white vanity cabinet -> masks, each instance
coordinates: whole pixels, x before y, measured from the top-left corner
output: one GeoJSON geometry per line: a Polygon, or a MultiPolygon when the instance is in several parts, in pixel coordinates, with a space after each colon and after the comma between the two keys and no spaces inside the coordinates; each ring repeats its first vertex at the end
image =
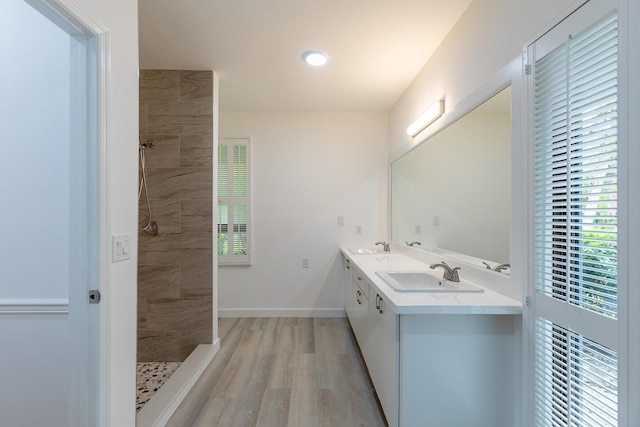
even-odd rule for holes
{"type": "MultiPolygon", "coordinates": [[[[453,426],[494,427],[511,427],[519,423],[519,369],[521,334],[521,317],[516,303],[512,306],[493,306],[499,296],[486,292],[487,312],[478,315],[483,306],[470,306],[467,312],[450,313],[456,306],[441,305],[410,306],[411,313],[406,313],[407,305],[398,307],[396,302],[408,294],[393,300],[382,292],[372,279],[383,264],[370,259],[362,262],[362,269],[353,261],[344,264],[351,270],[345,277],[346,311],[389,426],[394,427],[449,427],[453,426]]],[[[433,301],[460,301],[460,296],[432,295],[433,301]]]]}
{"type": "Polygon", "coordinates": [[[366,363],[371,378],[390,427],[397,427],[398,392],[398,317],[387,305],[384,298],[378,293],[375,287],[360,270],[349,262],[347,257],[345,261],[346,278],[345,289],[345,309],[351,325],[366,363]]]}
{"type": "Polygon", "coordinates": [[[399,368],[398,364],[399,338],[399,318],[387,304],[384,298],[378,292],[372,284],[367,321],[368,334],[365,338],[363,351],[368,370],[387,420],[390,427],[398,427],[398,382],[399,368]]]}

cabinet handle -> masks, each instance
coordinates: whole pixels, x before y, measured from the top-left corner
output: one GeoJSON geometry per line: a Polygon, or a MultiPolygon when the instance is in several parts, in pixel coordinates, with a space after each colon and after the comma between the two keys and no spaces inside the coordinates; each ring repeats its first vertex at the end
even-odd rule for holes
{"type": "Polygon", "coordinates": [[[361,300],[360,298],[362,294],[360,290],[357,291],[357,296],[356,301],[357,299],[358,304],[362,304],[361,300]]]}
{"type": "Polygon", "coordinates": [[[357,280],[360,281],[362,281],[362,278],[359,276],[357,276],[357,280]]]}
{"type": "Polygon", "coordinates": [[[346,269],[350,269],[350,266],[348,265],[347,264],[346,269]]]}
{"type": "Polygon", "coordinates": [[[384,300],[380,296],[379,294],[376,294],[376,307],[381,314],[382,314],[384,310],[383,305],[384,300]]]}

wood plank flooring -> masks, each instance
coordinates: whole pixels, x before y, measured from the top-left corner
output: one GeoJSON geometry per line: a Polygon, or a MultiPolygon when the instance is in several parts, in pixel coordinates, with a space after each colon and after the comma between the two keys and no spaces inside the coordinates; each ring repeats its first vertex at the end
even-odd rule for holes
{"type": "Polygon", "coordinates": [[[381,414],[345,318],[220,318],[219,325],[221,348],[217,355],[168,422],[167,427],[203,426],[318,427],[387,426],[381,414]]]}

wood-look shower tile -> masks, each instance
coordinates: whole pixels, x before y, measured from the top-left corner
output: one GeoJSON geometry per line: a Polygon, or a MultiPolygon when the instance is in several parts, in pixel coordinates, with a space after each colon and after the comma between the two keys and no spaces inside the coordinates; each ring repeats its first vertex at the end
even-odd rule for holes
{"type": "Polygon", "coordinates": [[[212,220],[213,210],[212,199],[207,200],[182,200],[180,204],[181,231],[186,232],[193,232],[212,231],[212,220]]]}
{"type": "Polygon", "coordinates": [[[213,263],[212,259],[199,263],[183,264],[181,276],[181,297],[211,297],[213,289],[213,263]]]}
{"type": "Polygon", "coordinates": [[[180,332],[176,330],[164,329],[157,329],[139,328],[137,334],[138,334],[137,345],[137,362],[157,362],[161,361],[168,362],[181,361],[179,352],[180,346],[180,332]]]}
{"type": "Polygon", "coordinates": [[[176,298],[180,297],[180,289],[181,269],[180,265],[160,264],[155,265],[138,265],[138,299],[157,298],[176,298]]]}
{"type": "Polygon", "coordinates": [[[180,158],[181,152],[179,135],[167,135],[141,134],[140,136],[142,142],[151,141],[155,144],[145,149],[145,163],[147,169],[156,168],[176,168],[180,167],[180,158]]]}
{"type": "Polygon", "coordinates": [[[202,102],[213,103],[213,72],[200,70],[195,71],[191,70],[180,70],[180,102],[202,102]]]}
{"type": "Polygon", "coordinates": [[[212,262],[212,233],[168,233],[159,235],[147,240],[147,264],[169,264],[194,265],[203,264],[212,262]]]}
{"type": "Polygon", "coordinates": [[[213,164],[213,136],[212,132],[205,132],[207,133],[195,134],[182,134],[180,140],[180,165],[183,167],[205,167],[212,168],[213,164]]]}
{"type": "Polygon", "coordinates": [[[138,231],[138,245],[137,247],[138,251],[138,264],[146,264],[146,237],[142,231],[138,231]]]}
{"type": "MultiPolygon", "coordinates": [[[[181,231],[180,226],[180,204],[179,200],[165,199],[151,199],[150,201],[152,221],[156,221],[159,235],[163,235],[169,233],[178,233],[181,231]]],[[[145,227],[148,222],[148,208],[145,201],[142,197],[139,206],[140,228],[145,227]]],[[[149,240],[153,240],[153,236],[149,235],[149,240]]]]}
{"type": "Polygon", "coordinates": [[[139,70],[139,92],[140,102],[169,102],[178,103],[180,97],[179,70],[139,70]]]}
{"type": "Polygon", "coordinates": [[[154,168],[147,171],[148,190],[150,198],[154,200],[159,199],[190,199],[211,200],[213,188],[213,173],[211,168],[154,168]]]}
{"type": "Polygon", "coordinates": [[[202,326],[185,330],[181,330],[180,351],[180,357],[184,361],[199,344],[212,344],[212,336],[213,332],[210,326],[207,329],[206,324],[202,326]]]}
{"type": "Polygon", "coordinates": [[[213,128],[212,103],[183,103],[177,104],[161,102],[157,103],[149,103],[148,118],[148,132],[155,134],[198,134],[211,133],[213,128]]]}
{"type": "Polygon", "coordinates": [[[145,102],[140,101],[139,106],[139,133],[143,133],[147,132],[148,126],[148,104],[145,102]]]}
{"type": "MultiPolygon", "coordinates": [[[[204,325],[211,325],[212,300],[205,298],[149,298],[147,301],[147,326],[152,329],[165,330],[188,330],[200,328],[204,325]]],[[[180,345],[176,346],[179,350],[180,345]]]]}
{"type": "Polygon", "coordinates": [[[137,303],[137,328],[141,329],[147,328],[147,300],[138,298],[137,303]]]}

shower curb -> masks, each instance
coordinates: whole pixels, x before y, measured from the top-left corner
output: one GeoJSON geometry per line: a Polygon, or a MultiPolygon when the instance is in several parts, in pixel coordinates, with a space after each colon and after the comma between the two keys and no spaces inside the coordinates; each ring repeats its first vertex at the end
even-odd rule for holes
{"type": "Polygon", "coordinates": [[[151,398],[138,413],[136,417],[136,427],[164,427],[171,417],[203,372],[220,349],[220,341],[218,338],[214,344],[201,344],[195,349],[166,382],[151,398]]]}

